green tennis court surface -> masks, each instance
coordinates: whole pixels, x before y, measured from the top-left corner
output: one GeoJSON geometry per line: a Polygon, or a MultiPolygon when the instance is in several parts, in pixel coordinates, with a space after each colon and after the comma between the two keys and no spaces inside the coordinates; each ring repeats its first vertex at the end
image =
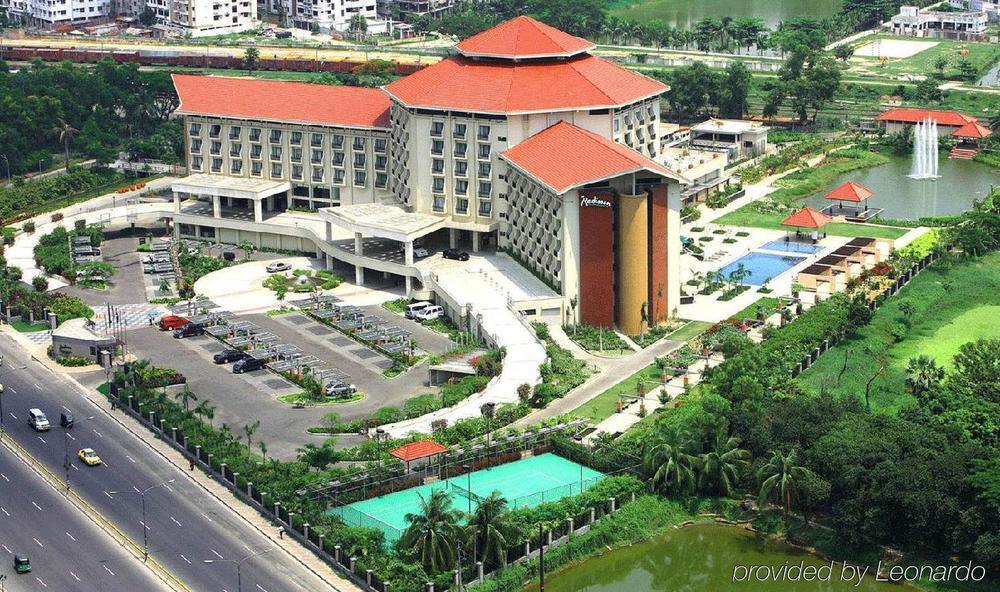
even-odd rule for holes
{"type": "Polygon", "coordinates": [[[508,502],[508,508],[533,507],[547,501],[552,501],[587,490],[605,476],[601,473],[551,453],[546,453],[438,482],[428,484],[331,509],[330,513],[341,517],[348,525],[378,528],[384,532],[388,541],[397,540],[408,525],[404,515],[419,512],[421,496],[426,500],[434,490],[443,489],[451,494],[454,507],[463,511],[475,510],[479,499],[484,498],[497,490],[508,502]]]}

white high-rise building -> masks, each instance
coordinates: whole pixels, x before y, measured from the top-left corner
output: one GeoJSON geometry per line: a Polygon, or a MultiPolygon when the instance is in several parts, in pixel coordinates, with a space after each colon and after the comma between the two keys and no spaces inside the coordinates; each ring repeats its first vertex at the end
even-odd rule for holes
{"type": "Polygon", "coordinates": [[[266,3],[271,14],[278,14],[279,6],[283,6],[288,25],[301,29],[310,30],[317,26],[321,32],[340,31],[348,31],[351,20],[357,13],[363,15],[371,28],[377,20],[377,0],[270,0],[266,3]]]}
{"type": "Polygon", "coordinates": [[[194,37],[228,34],[250,30],[257,26],[257,0],[147,0],[147,5],[155,10],[161,23],[175,27],[183,33],[189,33],[194,37]]]}
{"type": "Polygon", "coordinates": [[[109,17],[111,9],[111,0],[12,0],[10,14],[23,17],[30,25],[42,27],[52,27],[57,25],[82,23],[91,20],[109,17]]]}

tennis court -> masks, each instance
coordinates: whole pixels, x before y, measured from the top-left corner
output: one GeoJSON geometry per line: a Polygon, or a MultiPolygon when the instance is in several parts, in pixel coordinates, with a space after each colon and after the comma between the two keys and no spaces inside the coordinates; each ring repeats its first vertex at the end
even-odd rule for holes
{"type": "Polygon", "coordinates": [[[556,500],[585,491],[603,478],[604,474],[554,454],[547,453],[471,473],[331,509],[329,513],[340,516],[348,525],[370,527],[382,529],[388,542],[398,539],[407,526],[405,514],[419,512],[421,497],[427,499],[434,490],[444,489],[452,495],[453,507],[465,511],[475,511],[478,501],[497,490],[507,500],[509,508],[537,506],[543,502],[556,500]]]}

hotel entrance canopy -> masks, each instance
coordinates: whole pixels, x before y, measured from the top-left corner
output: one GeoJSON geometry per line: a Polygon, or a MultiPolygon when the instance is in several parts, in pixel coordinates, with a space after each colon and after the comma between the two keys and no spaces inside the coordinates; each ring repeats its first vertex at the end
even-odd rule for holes
{"type": "Polygon", "coordinates": [[[405,243],[413,241],[444,227],[445,219],[437,216],[408,212],[399,207],[374,203],[325,208],[320,210],[320,217],[340,228],[365,236],[383,238],[405,243]]]}
{"type": "Polygon", "coordinates": [[[193,195],[234,198],[259,201],[273,195],[285,193],[292,188],[289,182],[226,176],[201,173],[188,176],[173,183],[170,187],[175,194],[183,193],[193,195]]]}

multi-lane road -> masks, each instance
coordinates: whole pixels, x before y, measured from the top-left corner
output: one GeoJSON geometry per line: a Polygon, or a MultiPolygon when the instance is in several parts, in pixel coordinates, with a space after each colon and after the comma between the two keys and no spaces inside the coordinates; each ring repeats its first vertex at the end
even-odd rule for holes
{"type": "MultiPolygon", "coordinates": [[[[51,472],[64,477],[64,454],[67,449],[72,462],[68,471],[71,488],[140,547],[148,540],[149,555],[192,590],[199,592],[237,592],[237,562],[257,553],[267,553],[241,563],[242,589],[258,592],[321,592],[335,589],[280,548],[276,548],[267,537],[190,479],[186,472],[174,466],[83,395],[61,375],[28,358],[9,336],[0,334],[0,350],[4,355],[0,379],[5,388],[2,396],[4,438],[11,437],[51,472]],[[48,415],[53,427],[48,432],[37,432],[26,422],[29,408],[39,408],[48,415]],[[100,466],[88,467],[75,458],[77,449],[91,446],[105,462],[100,466]],[[70,431],[59,426],[60,412],[72,411],[77,423],[70,431]],[[143,520],[141,491],[145,491],[146,516],[143,520]]],[[[65,533],[55,516],[39,513],[39,527],[47,540],[65,533]]],[[[64,590],[87,590],[71,585],[64,590]]],[[[31,479],[30,474],[23,474],[20,479],[31,479]]]]}

